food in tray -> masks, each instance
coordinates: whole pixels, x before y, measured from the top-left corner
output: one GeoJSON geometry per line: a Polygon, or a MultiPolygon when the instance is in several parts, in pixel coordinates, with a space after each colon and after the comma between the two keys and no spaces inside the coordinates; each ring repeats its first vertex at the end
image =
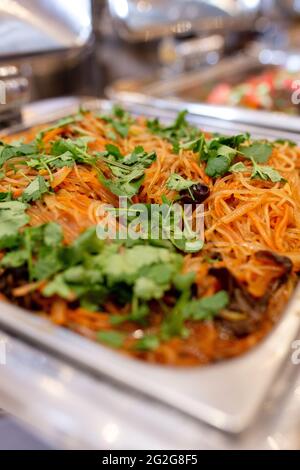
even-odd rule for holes
{"type": "Polygon", "coordinates": [[[259,342],[279,319],[284,306],[293,291],[300,266],[300,149],[295,143],[286,141],[269,142],[253,140],[248,134],[227,136],[209,134],[189,125],[184,111],[167,127],[157,119],[135,118],[116,105],[109,114],[83,110],[52,125],[5,138],[0,144],[0,268],[0,286],[1,298],[49,318],[56,323],[132,356],[151,362],[176,365],[204,364],[239,355],[259,342]],[[204,223],[204,234],[198,229],[199,221],[204,223]]]}
{"type": "Polygon", "coordinates": [[[297,105],[293,104],[292,97],[295,92],[294,81],[300,79],[300,73],[292,72],[279,68],[273,68],[252,76],[246,80],[233,85],[225,81],[217,84],[210,90],[206,99],[207,103],[218,105],[240,106],[252,109],[275,111],[279,111],[291,114],[299,114],[299,109],[297,105]]]}

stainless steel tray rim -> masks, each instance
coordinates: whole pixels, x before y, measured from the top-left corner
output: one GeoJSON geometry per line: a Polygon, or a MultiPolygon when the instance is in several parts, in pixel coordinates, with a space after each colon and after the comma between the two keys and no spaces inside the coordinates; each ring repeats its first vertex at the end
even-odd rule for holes
{"type": "MultiPolygon", "coordinates": [[[[47,319],[34,316],[7,303],[0,303],[0,323],[7,331],[12,331],[20,337],[28,339],[41,347],[66,359],[101,375],[109,377],[116,383],[122,383],[147,395],[153,397],[206,422],[220,429],[235,433],[240,432],[251,424],[276,374],[290,350],[291,344],[295,337],[300,326],[300,287],[298,286],[282,319],[266,339],[254,349],[241,357],[207,367],[182,369],[146,364],[119,354],[99,344],[94,343],[72,332],[51,324],[47,319]],[[253,390],[253,380],[256,380],[256,386],[253,390]]],[[[92,100],[83,104],[95,109],[101,107],[107,110],[112,106],[111,102],[106,101],[92,100]]],[[[170,116],[165,103],[160,101],[160,107],[149,107],[147,112],[170,116]]],[[[136,112],[147,111],[147,107],[143,102],[143,106],[131,105],[136,108],[136,112]]],[[[74,103],[70,103],[70,108],[64,108],[64,115],[74,111],[74,103]]]]}

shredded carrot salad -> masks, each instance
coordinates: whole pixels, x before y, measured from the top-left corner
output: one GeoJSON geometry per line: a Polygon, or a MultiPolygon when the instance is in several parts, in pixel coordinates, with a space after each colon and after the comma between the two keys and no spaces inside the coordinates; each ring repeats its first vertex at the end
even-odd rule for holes
{"type": "Polygon", "coordinates": [[[1,298],[51,318],[53,322],[133,356],[151,362],[176,365],[204,364],[239,355],[253,346],[266,335],[277,321],[283,308],[293,291],[300,268],[300,149],[295,143],[280,141],[272,143],[255,141],[248,135],[229,138],[209,135],[189,125],[183,113],[170,127],[142,118],[134,118],[119,108],[106,115],[81,110],[77,116],[68,118],[50,127],[30,129],[21,135],[4,137],[0,149],[0,222],[4,221],[6,231],[8,210],[15,224],[24,208],[24,221],[17,226],[19,237],[11,240],[11,232],[0,233],[1,264],[0,279],[1,298]],[[204,245],[190,251],[169,240],[164,240],[161,244],[145,241],[124,245],[107,240],[97,249],[77,241],[102,221],[99,214],[108,204],[117,208],[122,190],[130,204],[160,205],[187,202],[204,204],[204,245]],[[71,249],[73,260],[64,261],[71,249]],[[59,229],[63,232],[60,242],[59,229]],[[146,256],[154,260],[148,263],[146,256]]]}

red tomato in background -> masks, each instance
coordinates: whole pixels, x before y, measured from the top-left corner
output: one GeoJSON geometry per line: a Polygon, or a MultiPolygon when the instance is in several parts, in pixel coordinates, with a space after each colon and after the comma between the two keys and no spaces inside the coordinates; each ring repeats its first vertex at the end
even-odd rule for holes
{"type": "Polygon", "coordinates": [[[214,87],[214,88],[209,95],[207,99],[207,103],[212,104],[226,105],[228,102],[229,97],[231,90],[231,86],[225,83],[221,83],[214,87]]]}

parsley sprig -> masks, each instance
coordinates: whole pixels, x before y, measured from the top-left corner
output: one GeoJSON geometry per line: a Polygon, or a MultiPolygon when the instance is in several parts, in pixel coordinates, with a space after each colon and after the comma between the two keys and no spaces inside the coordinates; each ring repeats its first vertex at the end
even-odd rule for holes
{"type": "MultiPolygon", "coordinates": [[[[63,236],[61,228],[58,224],[52,222],[38,227],[27,227],[13,239],[11,230],[7,230],[3,239],[6,252],[0,263],[2,269],[26,267],[29,281],[44,281],[43,296],[50,297],[57,295],[70,302],[76,300],[85,308],[99,311],[108,299],[113,299],[121,305],[131,303],[131,311],[127,315],[111,315],[111,330],[105,334],[99,333],[98,339],[119,348],[121,337],[113,327],[127,321],[135,322],[147,327],[151,310],[151,302],[159,302],[166,314],[162,325],[155,335],[145,336],[141,342],[136,342],[134,348],[143,349],[158,347],[159,343],[173,336],[184,336],[188,334],[186,320],[196,319],[196,312],[199,306],[201,313],[201,320],[213,318],[228,302],[223,296],[223,303],[219,298],[221,294],[211,297],[198,306],[193,299],[192,288],[195,277],[194,273],[182,274],[183,256],[168,247],[155,246],[146,241],[135,241],[130,244],[118,242],[108,244],[102,240],[98,239],[95,228],[88,229],[69,246],[63,245],[63,236]],[[178,300],[173,308],[164,303],[164,297],[169,291],[178,296],[178,300]]],[[[27,223],[28,219],[24,215],[24,204],[16,201],[8,203],[0,203],[0,218],[4,219],[5,211],[13,211],[15,215],[13,229],[27,223]]]]}
{"type": "Polygon", "coordinates": [[[118,196],[126,196],[130,198],[138,192],[143,180],[146,167],[147,168],[151,165],[156,158],[156,153],[154,152],[147,153],[142,146],[138,146],[130,153],[124,156],[121,153],[119,148],[111,144],[107,144],[105,152],[96,154],[98,158],[107,164],[111,171],[112,175],[111,179],[106,178],[102,175],[99,176],[101,181],[110,191],[118,196]]]}
{"type": "Polygon", "coordinates": [[[150,132],[170,142],[173,146],[173,153],[178,154],[181,149],[189,149],[195,151],[199,151],[203,142],[203,136],[201,131],[195,127],[189,124],[186,119],[187,111],[185,110],[179,113],[173,123],[168,126],[164,126],[157,118],[152,120],[147,120],[147,127],[150,132]]]}
{"type": "Polygon", "coordinates": [[[123,138],[127,138],[128,136],[131,125],[135,122],[131,115],[120,106],[116,104],[112,109],[111,115],[101,114],[97,116],[103,120],[107,123],[107,137],[112,140],[116,140],[118,136],[123,138]]]}

